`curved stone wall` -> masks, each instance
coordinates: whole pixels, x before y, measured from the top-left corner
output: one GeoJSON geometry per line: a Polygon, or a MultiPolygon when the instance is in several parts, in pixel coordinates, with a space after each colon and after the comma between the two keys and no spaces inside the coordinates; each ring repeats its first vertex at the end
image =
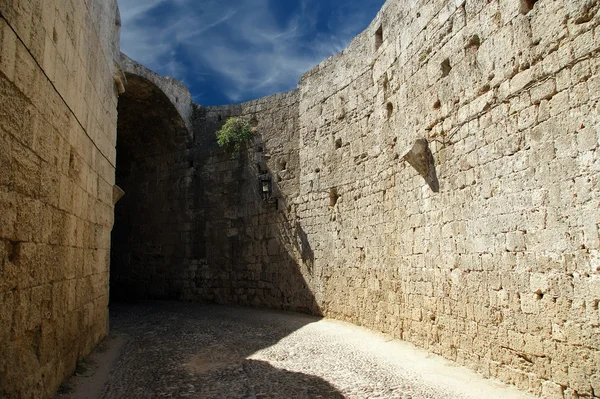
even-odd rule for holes
{"type": "Polygon", "coordinates": [[[236,106],[200,108],[202,117],[195,120],[196,151],[207,155],[203,173],[209,176],[202,213],[197,214],[212,239],[199,245],[204,249],[221,248],[214,257],[202,257],[185,278],[184,298],[277,307],[293,302],[289,309],[303,309],[384,331],[521,388],[548,397],[598,396],[600,288],[598,221],[598,167],[600,48],[598,4],[592,1],[538,0],[387,2],[373,23],[343,51],[306,73],[295,92],[236,106]],[[260,139],[247,153],[234,160],[214,147],[214,132],[229,115],[242,115],[255,123],[260,139]],[[277,210],[261,203],[255,177],[259,158],[273,178],[282,207],[277,210]],[[288,280],[263,272],[281,261],[274,254],[289,255],[288,271],[300,277],[288,280]],[[296,99],[281,113],[282,98],[296,99]]]}
{"type": "Polygon", "coordinates": [[[598,225],[600,104],[600,19],[597,0],[456,0],[388,1],[371,25],[344,50],[307,73],[294,91],[235,106],[205,108],[192,104],[186,89],[177,81],[161,78],[124,57],[120,71],[116,2],[0,1],[0,216],[0,396],[49,396],[106,332],[110,231],[112,227],[114,171],[137,182],[130,190],[129,212],[135,215],[138,234],[134,245],[139,273],[130,278],[144,296],[261,306],[321,314],[384,331],[544,397],[567,398],[600,396],[600,274],[598,225]],[[214,134],[230,115],[246,117],[256,129],[256,140],[247,150],[235,155],[217,148],[214,134]],[[124,165],[116,163],[117,94],[129,76],[131,86],[120,105],[124,165]],[[273,184],[272,203],[261,200],[259,176],[269,176],[273,184]]]}
{"type": "Polygon", "coordinates": [[[342,53],[309,72],[300,83],[300,193],[297,212],[314,250],[317,275],[311,286],[325,314],[384,331],[503,380],[546,397],[600,396],[599,320],[600,276],[598,257],[598,141],[600,130],[599,5],[588,2],[539,0],[530,11],[518,1],[432,1],[416,3],[389,1],[373,24],[342,53]],[[439,193],[403,158],[418,137],[427,139],[435,162],[439,193]],[[338,201],[330,207],[330,192],[335,189],[338,201]]]}
{"type": "MultiPolygon", "coordinates": [[[[192,135],[181,115],[176,103],[171,102],[174,92],[168,86],[165,92],[154,83],[157,79],[146,79],[152,75],[148,72],[141,76],[125,72],[126,91],[120,96],[118,106],[116,184],[124,191],[124,195],[115,206],[115,222],[112,234],[110,286],[111,300],[124,300],[136,298],[167,299],[179,298],[181,294],[181,281],[178,277],[189,254],[193,231],[185,227],[189,223],[187,211],[194,191],[191,184],[194,168],[191,153],[192,135]]],[[[187,104],[191,106],[187,90],[183,88],[188,99],[187,104]]]]}
{"type": "MultiPolygon", "coordinates": [[[[193,104],[189,90],[180,82],[175,79],[168,77],[164,78],[131,59],[127,55],[120,53],[120,66],[124,74],[145,79],[150,82],[164,94],[169,99],[171,104],[176,108],[181,118],[184,122],[189,131],[191,129],[191,125],[193,108],[193,104]]],[[[129,81],[126,77],[125,81],[127,86],[127,91],[130,91],[129,85],[129,81]]]]}

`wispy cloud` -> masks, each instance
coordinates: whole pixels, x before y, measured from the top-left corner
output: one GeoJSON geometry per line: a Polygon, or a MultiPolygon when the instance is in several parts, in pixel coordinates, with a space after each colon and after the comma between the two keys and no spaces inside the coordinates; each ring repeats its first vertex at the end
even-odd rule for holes
{"type": "Polygon", "coordinates": [[[221,102],[238,102],[294,88],[302,74],[327,57],[342,50],[353,37],[368,24],[384,0],[362,0],[362,3],[370,3],[370,14],[358,0],[350,0],[356,7],[337,1],[311,0],[267,0],[119,0],[122,19],[122,50],[132,58],[161,74],[175,77],[189,86],[196,101],[204,104],[215,102],[210,93],[221,92],[221,102]],[[323,24],[323,14],[328,19],[323,24]]]}

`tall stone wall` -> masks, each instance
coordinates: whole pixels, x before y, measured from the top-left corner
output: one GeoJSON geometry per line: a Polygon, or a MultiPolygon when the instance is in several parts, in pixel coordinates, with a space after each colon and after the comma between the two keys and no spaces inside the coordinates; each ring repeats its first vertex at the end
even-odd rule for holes
{"type": "Polygon", "coordinates": [[[237,106],[195,109],[195,232],[200,238],[182,276],[184,298],[307,311],[349,321],[386,332],[526,390],[552,398],[599,397],[600,340],[600,276],[598,222],[598,139],[600,131],[600,44],[598,4],[593,1],[548,0],[432,1],[388,1],[372,24],[341,53],[323,62],[303,77],[296,91],[237,106]],[[248,151],[232,156],[215,148],[214,133],[230,114],[244,117],[256,125],[258,139],[248,151]],[[278,211],[260,201],[256,162],[265,161],[281,203],[278,211]]]}
{"type": "Polygon", "coordinates": [[[388,1],[372,24],[343,51],[307,73],[295,91],[235,106],[205,108],[191,104],[188,92],[172,79],[164,82],[125,59],[128,75],[115,74],[115,60],[119,60],[116,2],[68,2],[0,0],[0,215],[0,396],[50,396],[76,363],[105,334],[115,167],[127,194],[117,211],[111,271],[114,289],[144,297],[235,303],[323,314],[381,330],[532,392],[558,398],[600,396],[600,273],[598,225],[600,98],[600,19],[596,0],[458,0],[388,1]],[[244,116],[256,129],[255,142],[239,154],[217,148],[214,133],[229,116],[244,116]],[[119,105],[120,161],[116,163],[117,90],[128,76],[131,86],[119,105]],[[259,175],[270,175],[277,205],[261,200],[259,175]]]}
{"type": "Polygon", "coordinates": [[[540,0],[536,1],[388,1],[375,21],[341,53],[306,74],[300,84],[300,191],[297,214],[314,252],[314,273],[318,276],[310,285],[324,314],[382,330],[492,376],[547,397],[600,396],[600,312],[600,277],[598,224],[600,104],[600,19],[597,1],[540,0]],[[437,172],[424,178],[404,157],[418,138],[427,139],[437,172]]]}
{"type": "Polygon", "coordinates": [[[125,300],[135,298],[168,299],[180,298],[182,294],[182,283],[181,274],[192,254],[192,243],[196,241],[192,210],[194,191],[192,181],[194,167],[191,147],[193,143],[192,136],[187,126],[191,121],[191,104],[189,92],[182,84],[172,79],[163,79],[125,57],[123,67],[127,81],[127,90],[119,97],[116,183],[125,193],[123,197],[115,206],[115,225],[112,233],[110,282],[111,300],[125,300]]]}
{"type": "Polygon", "coordinates": [[[83,1],[0,0],[0,357],[0,397],[51,397],[63,379],[75,369],[76,361],[86,355],[107,332],[108,277],[110,236],[113,218],[113,190],[115,157],[117,93],[113,79],[118,53],[118,13],[116,1],[87,0],[83,1]]]}
{"type": "Polygon", "coordinates": [[[303,231],[297,223],[294,200],[298,197],[300,172],[299,158],[298,91],[293,91],[234,106],[212,107],[197,107],[194,122],[195,129],[194,162],[196,169],[194,185],[197,189],[194,208],[196,234],[204,237],[194,243],[194,256],[184,277],[184,299],[258,306],[314,313],[319,313],[315,298],[305,282],[311,271],[302,261],[310,251],[303,231]],[[256,132],[254,141],[242,152],[232,152],[217,148],[215,133],[231,115],[247,119],[256,132]],[[259,177],[267,174],[272,181],[274,198],[278,198],[277,203],[264,201],[261,195],[259,177]]]}

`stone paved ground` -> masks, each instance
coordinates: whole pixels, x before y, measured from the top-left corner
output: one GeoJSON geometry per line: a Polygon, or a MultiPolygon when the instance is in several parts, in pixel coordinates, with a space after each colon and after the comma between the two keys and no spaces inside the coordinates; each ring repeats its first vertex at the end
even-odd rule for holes
{"type": "Polygon", "coordinates": [[[400,398],[404,399],[447,398],[528,398],[527,394],[483,378],[469,370],[388,337],[345,323],[289,313],[218,306],[159,302],[131,305],[119,305],[111,307],[111,336],[81,369],[88,369],[69,382],[72,392],[58,397],[65,398],[145,398],[400,398]]]}

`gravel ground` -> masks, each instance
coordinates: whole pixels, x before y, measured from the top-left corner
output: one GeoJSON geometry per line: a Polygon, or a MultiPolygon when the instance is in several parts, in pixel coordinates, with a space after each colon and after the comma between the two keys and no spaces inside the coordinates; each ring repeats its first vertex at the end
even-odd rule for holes
{"type": "Polygon", "coordinates": [[[407,344],[347,323],[282,312],[207,305],[161,302],[111,306],[111,335],[88,360],[89,369],[69,382],[71,392],[58,398],[128,398],[384,398],[389,399],[478,398],[531,398],[527,394],[493,381],[486,380],[469,370],[407,344]]]}

